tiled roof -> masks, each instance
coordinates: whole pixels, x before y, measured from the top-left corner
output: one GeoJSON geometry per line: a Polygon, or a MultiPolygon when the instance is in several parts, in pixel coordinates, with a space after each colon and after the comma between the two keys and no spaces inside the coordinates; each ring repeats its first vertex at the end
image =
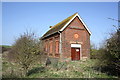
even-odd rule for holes
{"type": "Polygon", "coordinates": [[[58,23],[55,25],[48,31],[42,36],[42,39],[44,39],[44,38],[49,36],[53,34],[58,32],[58,30],[59,32],[61,28],[62,29],[74,16],[78,13],[76,13],[71,16],[58,23]]]}

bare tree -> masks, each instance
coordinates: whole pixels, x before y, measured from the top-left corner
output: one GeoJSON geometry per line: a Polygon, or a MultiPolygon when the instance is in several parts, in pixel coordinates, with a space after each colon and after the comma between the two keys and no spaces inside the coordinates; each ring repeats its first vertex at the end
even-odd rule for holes
{"type": "Polygon", "coordinates": [[[24,76],[26,76],[28,71],[32,66],[32,65],[36,63],[37,60],[40,55],[39,52],[40,54],[40,49],[39,42],[36,38],[35,40],[35,34],[33,33],[27,33],[29,32],[25,33],[19,37],[13,45],[12,48],[12,52],[14,55],[14,57],[16,61],[21,67],[24,73],[24,76]]]}

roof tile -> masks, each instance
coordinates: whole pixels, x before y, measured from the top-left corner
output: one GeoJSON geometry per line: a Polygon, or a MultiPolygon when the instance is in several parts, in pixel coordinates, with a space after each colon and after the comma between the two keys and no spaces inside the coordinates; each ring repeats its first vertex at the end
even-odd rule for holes
{"type": "Polygon", "coordinates": [[[42,36],[42,39],[44,39],[44,38],[49,36],[53,34],[58,32],[58,30],[59,32],[61,28],[62,29],[74,16],[78,13],[76,13],[71,16],[58,23],[55,25],[48,31],[42,36]]]}

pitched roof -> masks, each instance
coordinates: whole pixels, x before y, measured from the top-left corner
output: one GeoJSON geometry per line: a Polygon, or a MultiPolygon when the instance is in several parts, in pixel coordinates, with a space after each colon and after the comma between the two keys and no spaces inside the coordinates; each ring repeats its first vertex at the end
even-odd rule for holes
{"type": "Polygon", "coordinates": [[[59,31],[63,31],[66,26],[77,16],[79,17],[83,24],[83,26],[84,24],[86,28],[90,34],[91,34],[91,33],[87,27],[78,14],[79,13],[76,13],[71,16],[58,23],[55,25],[48,31],[42,36],[42,39],[44,39],[44,38],[56,33],[59,31]]]}

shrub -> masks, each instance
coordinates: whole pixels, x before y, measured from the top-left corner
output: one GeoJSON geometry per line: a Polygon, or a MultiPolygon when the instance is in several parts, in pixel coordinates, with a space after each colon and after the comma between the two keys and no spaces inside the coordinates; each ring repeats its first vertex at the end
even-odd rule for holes
{"type": "Polygon", "coordinates": [[[16,62],[20,65],[24,73],[22,74],[25,76],[26,76],[28,71],[32,66],[32,65],[36,63],[36,62],[40,57],[38,56],[42,55],[38,53],[40,53],[40,49],[39,42],[35,37],[34,33],[25,33],[19,37],[13,45],[12,47],[11,54],[12,55],[14,55],[14,58],[16,62]]]}
{"type": "Polygon", "coordinates": [[[98,57],[98,50],[96,49],[91,49],[90,52],[90,58],[93,59],[97,59],[98,57]]]}
{"type": "Polygon", "coordinates": [[[120,76],[120,27],[116,30],[118,31],[113,34],[112,33],[110,38],[106,40],[106,45],[105,43],[104,47],[100,48],[99,51],[99,62],[98,63],[101,68],[102,66],[102,71],[107,72],[110,74],[118,76],[120,76]]]}

